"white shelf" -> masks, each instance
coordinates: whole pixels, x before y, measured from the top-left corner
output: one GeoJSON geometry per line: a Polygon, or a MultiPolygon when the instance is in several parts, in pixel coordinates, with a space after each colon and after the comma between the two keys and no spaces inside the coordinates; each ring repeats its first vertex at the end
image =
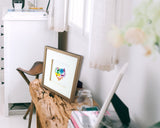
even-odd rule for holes
{"type": "MultiPolygon", "coordinates": [[[[44,47],[47,45],[58,48],[58,33],[54,31],[49,30],[48,28],[46,16],[43,17],[44,12],[8,12],[5,17],[4,20],[4,72],[5,94],[5,115],[8,115],[8,104],[13,103],[26,103],[31,101],[31,97],[30,97],[28,85],[18,72],[17,73],[16,68],[20,67],[29,70],[35,61],[43,61],[44,51],[44,47]]],[[[32,81],[36,77],[30,77],[29,75],[29,79],[32,81]]]]}
{"type": "Polygon", "coordinates": [[[11,11],[7,12],[7,13],[3,18],[4,21],[13,20],[11,21],[19,20],[23,20],[21,21],[26,20],[32,20],[30,21],[35,20],[47,20],[48,18],[47,13],[43,11],[34,11],[36,12],[32,11],[34,12],[30,11],[11,11]]]}

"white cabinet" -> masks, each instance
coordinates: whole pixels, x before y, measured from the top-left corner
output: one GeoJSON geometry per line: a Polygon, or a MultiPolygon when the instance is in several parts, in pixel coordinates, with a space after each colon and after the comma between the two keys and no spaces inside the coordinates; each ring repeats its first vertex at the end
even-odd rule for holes
{"type": "Polygon", "coordinates": [[[3,19],[4,23],[4,79],[5,93],[5,97],[6,115],[8,115],[8,104],[11,103],[21,103],[30,102],[31,98],[29,92],[29,88],[27,84],[24,80],[16,70],[16,68],[21,67],[25,69],[30,69],[34,62],[37,61],[43,61],[44,51],[45,44],[46,45],[58,48],[58,33],[53,31],[49,30],[47,26],[47,16],[45,12],[8,12],[3,19]]]}

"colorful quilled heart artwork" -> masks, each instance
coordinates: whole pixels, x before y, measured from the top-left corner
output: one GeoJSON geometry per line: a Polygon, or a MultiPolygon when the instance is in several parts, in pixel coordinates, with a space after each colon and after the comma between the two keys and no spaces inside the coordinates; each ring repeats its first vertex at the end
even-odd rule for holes
{"type": "Polygon", "coordinates": [[[55,72],[55,74],[57,78],[59,81],[62,80],[65,75],[65,68],[62,68],[56,67],[55,72]]]}

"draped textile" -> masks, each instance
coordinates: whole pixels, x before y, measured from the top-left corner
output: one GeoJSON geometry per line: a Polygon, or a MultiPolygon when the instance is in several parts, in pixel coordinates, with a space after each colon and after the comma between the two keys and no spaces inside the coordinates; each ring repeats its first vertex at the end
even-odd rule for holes
{"type": "Polygon", "coordinates": [[[49,29],[59,32],[67,31],[68,29],[68,25],[67,21],[68,17],[68,0],[50,0],[49,12],[48,19],[48,25],[49,29]]]}
{"type": "Polygon", "coordinates": [[[92,11],[92,16],[91,21],[92,21],[91,25],[91,29],[89,39],[89,63],[91,68],[95,68],[97,69],[110,71],[110,70],[114,69],[115,64],[118,62],[117,51],[117,49],[112,46],[107,40],[107,34],[113,25],[117,25],[119,27],[123,26],[127,19],[127,15],[128,7],[129,3],[124,3],[129,0],[93,0],[92,11]]]}

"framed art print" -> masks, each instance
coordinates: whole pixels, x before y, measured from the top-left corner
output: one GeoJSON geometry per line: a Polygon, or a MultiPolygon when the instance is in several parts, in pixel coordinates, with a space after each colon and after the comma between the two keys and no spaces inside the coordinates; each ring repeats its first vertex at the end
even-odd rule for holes
{"type": "Polygon", "coordinates": [[[71,102],[73,101],[75,94],[80,71],[82,59],[82,56],[75,54],[63,51],[52,47],[46,46],[45,48],[44,63],[43,67],[42,86],[43,86],[49,90],[70,101],[71,102]]]}

